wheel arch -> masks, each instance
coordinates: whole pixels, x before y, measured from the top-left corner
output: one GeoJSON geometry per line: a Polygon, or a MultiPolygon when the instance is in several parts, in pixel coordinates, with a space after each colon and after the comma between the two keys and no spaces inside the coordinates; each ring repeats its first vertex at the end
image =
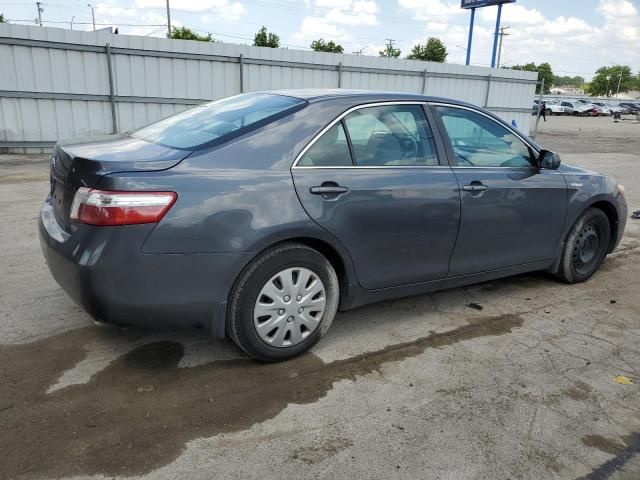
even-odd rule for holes
{"type": "Polygon", "coordinates": [[[277,238],[263,245],[253,253],[244,266],[238,273],[228,294],[229,301],[239,279],[252,262],[266,251],[283,244],[292,243],[298,243],[314,249],[323,255],[329,261],[336,272],[338,278],[340,291],[339,309],[346,304],[351,288],[357,281],[353,267],[348,252],[339,245],[336,245],[327,239],[305,234],[277,238]]]}
{"type": "Polygon", "coordinates": [[[561,242],[559,243],[554,261],[547,271],[553,273],[557,273],[559,268],[566,239],[575,223],[586,210],[590,208],[595,208],[600,210],[606,215],[609,222],[610,230],[610,235],[609,244],[607,249],[607,253],[611,253],[617,244],[618,236],[620,233],[620,220],[619,213],[614,203],[605,197],[599,196],[586,205],[582,205],[580,209],[570,216],[570,221],[566,223],[561,242]]]}
{"type": "Polygon", "coordinates": [[[607,251],[608,254],[612,251],[617,243],[619,231],[619,214],[614,204],[607,200],[598,200],[586,207],[583,212],[588,208],[595,208],[603,211],[609,220],[610,230],[610,239],[607,251]]]}

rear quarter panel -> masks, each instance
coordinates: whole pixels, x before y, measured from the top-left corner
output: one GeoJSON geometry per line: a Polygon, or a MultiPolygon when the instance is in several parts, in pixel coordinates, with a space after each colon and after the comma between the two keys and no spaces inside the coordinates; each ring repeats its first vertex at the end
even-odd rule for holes
{"type": "Polygon", "coordinates": [[[347,273],[352,272],[350,257],[337,239],[310,219],[296,195],[290,168],[297,153],[332,119],[351,105],[333,102],[320,103],[309,106],[294,114],[215,148],[194,152],[173,168],[159,172],[132,172],[116,173],[103,177],[98,187],[106,189],[174,191],[179,195],[176,203],[149,235],[143,245],[143,252],[150,254],[173,254],[258,252],[274,244],[288,239],[305,237],[324,241],[333,247],[343,259],[347,273]]]}

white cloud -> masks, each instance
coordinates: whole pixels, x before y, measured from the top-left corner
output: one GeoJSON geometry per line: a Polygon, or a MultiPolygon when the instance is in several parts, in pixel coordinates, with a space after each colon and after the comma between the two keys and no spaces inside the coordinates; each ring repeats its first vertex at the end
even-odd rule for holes
{"type": "Polygon", "coordinates": [[[351,0],[316,0],[315,5],[322,8],[347,8],[351,5],[351,0]]]}
{"type": "MultiPolygon", "coordinates": [[[[102,27],[111,26],[118,29],[120,34],[137,35],[143,36],[150,35],[162,37],[166,35],[166,16],[156,11],[145,11],[141,13],[139,9],[122,7],[114,3],[100,3],[95,6],[96,21],[102,27]],[[126,26],[129,24],[136,24],[140,26],[126,26]]],[[[182,25],[179,21],[175,21],[173,25],[178,26],[182,25]]]]}
{"type": "Polygon", "coordinates": [[[459,16],[464,14],[466,11],[460,8],[460,2],[447,2],[439,0],[398,0],[398,3],[401,9],[411,10],[417,19],[422,20],[434,19],[436,17],[444,17],[459,16]]]}
{"type": "Polygon", "coordinates": [[[322,17],[316,17],[308,16],[304,18],[298,31],[292,35],[292,39],[298,42],[309,42],[318,38],[322,38],[339,42],[343,42],[352,39],[351,35],[345,31],[340,29],[326,18],[322,17]]]}
{"type": "MultiPolygon", "coordinates": [[[[227,18],[235,19],[240,17],[246,13],[246,9],[241,2],[235,2],[227,0],[189,0],[182,2],[174,2],[170,5],[172,10],[178,10],[194,12],[207,12],[227,18]]],[[[161,8],[166,7],[166,0],[136,0],[135,5],[139,8],[161,8]]]]}
{"type": "Polygon", "coordinates": [[[350,30],[356,27],[378,25],[377,15],[380,9],[374,0],[314,0],[315,14],[304,17],[299,28],[291,37],[295,42],[308,42],[320,38],[341,42],[349,41],[352,37],[350,30]]]}
{"type": "MultiPolygon", "coordinates": [[[[502,63],[510,65],[532,62],[539,63],[548,61],[558,74],[581,75],[589,78],[598,67],[612,63],[630,64],[634,70],[640,69],[640,12],[631,0],[600,0],[596,11],[603,17],[604,26],[593,26],[577,16],[546,17],[540,10],[517,4],[508,4],[503,7],[502,25],[511,27],[503,43],[502,63]]],[[[463,63],[465,58],[468,28],[463,20],[468,21],[469,13],[459,8],[459,1],[454,3],[441,0],[397,0],[401,12],[411,11],[414,17],[428,20],[425,32],[425,38],[432,35],[440,37],[447,46],[449,54],[448,61],[463,63]]],[[[496,6],[479,10],[474,31],[472,62],[486,65],[490,63],[496,12],[496,6]]],[[[403,52],[412,45],[405,44],[403,52]]],[[[424,38],[416,42],[424,42],[424,38]]]]}
{"type": "MultiPolygon", "coordinates": [[[[504,25],[527,26],[539,25],[545,21],[545,17],[536,9],[529,9],[521,5],[515,4],[510,4],[503,7],[501,23],[504,25]]],[[[483,8],[479,10],[479,18],[484,21],[489,22],[495,22],[496,16],[496,8],[483,8]]]]}

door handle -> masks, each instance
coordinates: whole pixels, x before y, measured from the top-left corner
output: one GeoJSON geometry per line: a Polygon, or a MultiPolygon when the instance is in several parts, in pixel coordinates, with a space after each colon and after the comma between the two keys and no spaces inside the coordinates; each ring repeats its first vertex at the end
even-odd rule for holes
{"type": "Polygon", "coordinates": [[[349,188],[337,185],[332,185],[330,186],[316,186],[310,187],[310,193],[318,195],[335,195],[344,193],[348,192],[349,188]]]}
{"type": "Polygon", "coordinates": [[[468,185],[464,185],[461,190],[472,192],[486,191],[489,187],[480,183],[481,182],[472,182],[472,183],[468,185]]]}

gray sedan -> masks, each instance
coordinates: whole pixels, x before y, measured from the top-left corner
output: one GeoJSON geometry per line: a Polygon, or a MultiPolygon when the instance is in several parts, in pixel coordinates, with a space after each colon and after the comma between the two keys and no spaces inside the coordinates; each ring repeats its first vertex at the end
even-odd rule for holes
{"type": "Polygon", "coordinates": [[[338,90],[334,91],[300,90],[243,94],[199,106],[135,131],[92,141],[58,143],[51,158],[51,189],[39,218],[41,244],[51,272],[64,290],[96,319],[110,324],[204,329],[217,339],[227,335],[251,356],[262,361],[284,360],[308,350],[328,331],[337,311],[391,298],[412,295],[544,269],[568,283],[586,281],[622,239],[627,211],[622,187],[612,179],[584,169],[560,164],[560,159],[486,110],[459,101],[415,95],[338,90]]]}

